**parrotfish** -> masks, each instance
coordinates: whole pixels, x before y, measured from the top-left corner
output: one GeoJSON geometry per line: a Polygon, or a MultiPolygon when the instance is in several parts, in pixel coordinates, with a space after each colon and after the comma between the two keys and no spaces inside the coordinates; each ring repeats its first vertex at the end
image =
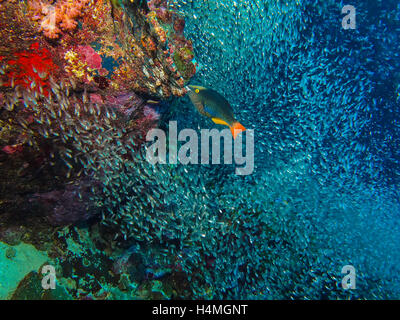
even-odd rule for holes
{"type": "Polygon", "coordinates": [[[200,86],[189,85],[186,89],[188,90],[188,94],[191,101],[196,108],[200,114],[210,118],[214,123],[219,124],[225,125],[229,127],[232,133],[234,139],[241,132],[246,130],[244,126],[242,125],[235,119],[232,108],[228,101],[220,94],[216,91],[211,89],[200,86]]]}

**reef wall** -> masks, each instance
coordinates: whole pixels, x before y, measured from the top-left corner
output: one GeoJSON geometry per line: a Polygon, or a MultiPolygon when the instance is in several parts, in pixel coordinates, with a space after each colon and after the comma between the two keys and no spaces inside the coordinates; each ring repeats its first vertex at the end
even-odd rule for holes
{"type": "MultiPolygon", "coordinates": [[[[1,125],[0,140],[3,176],[2,184],[3,196],[2,206],[15,204],[15,197],[22,192],[41,193],[59,189],[66,181],[87,187],[88,183],[80,182],[81,178],[89,173],[89,166],[98,168],[97,159],[110,141],[138,151],[149,128],[156,126],[159,120],[163,101],[185,94],[184,84],[195,74],[191,41],[183,36],[184,20],[171,9],[166,8],[166,1],[125,1],[59,1],[55,2],[41,1],[1,1],[0,6],[1,21],[0,66],[0,79],[1,125]],[[50,186],[44,184],[29,187],[39,174],[47,176],[50,186]]],[[[34,196],[42,202],[51,203],[50,195],[34,196]]],[[[63,193],[72,200],[72,190],[63,193]]]]}
{"type": "MultiPolygon", "coordinates": [[[[63,254],[71,233],[58,230],[89,221],[97,223],[106,210],[103,199],[110,176],[117,177],[121,171],[135,169],[135,159],[139,158],[148,130],[159,125],[163,113],[172,99],[186,94],[185,84],[196,71],[191,41],[185,38],[183,33],[185,22],[165,1],[13,1],[0,1],[0,160],[0,239],[13,247],[22,241],[34,244],[38,249],[53,252],[49,261],[58,266],[71,282],[72,268],[80,269],[80,277],[93,277],[96,271],[96,285],[89,281],[86,288],[73,286],[68,288],[75,298],[81,298],[99,291],[101,271],[97,270],[98,265],[107,265],[108,256],[99,262],[91,256],[82,262],[81,250],[73,251],[83,245],[81,240],[76,237],[68,254],[63,254]],[[91,267],[91,271],[86,270],[84,265],[91,267]]],[[[17,297],[43,298],[39,284],[34,281],[41,270],[30,270],[36,272],[27,276],[17,297]]],[[[145,187],[149,183],[137,173],[145,187]]],[[[106,247],[111,248],[113,242],[109,241],[106,247]]],[[[82,248],[90,253],[90,248],[82,248]]],[[[141,195],[147,201],[146,194],[141,195]]]]}

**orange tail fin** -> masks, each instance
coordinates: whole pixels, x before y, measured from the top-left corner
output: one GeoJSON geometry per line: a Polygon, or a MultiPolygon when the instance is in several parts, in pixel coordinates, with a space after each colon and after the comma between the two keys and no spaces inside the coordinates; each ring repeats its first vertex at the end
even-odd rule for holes
{"type": "Polygon", "coordinates": [[[237,134],[239,134],[241,132],[246,130],[246,128],[238,122],[234,122],[230,128],[234,139],[236,138],[237,134]]]}

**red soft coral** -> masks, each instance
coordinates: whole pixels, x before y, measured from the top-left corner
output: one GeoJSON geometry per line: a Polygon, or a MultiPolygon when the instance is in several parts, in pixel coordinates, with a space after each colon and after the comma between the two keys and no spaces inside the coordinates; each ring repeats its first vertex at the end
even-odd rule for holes
{"type": "Polygon", "coordinates": [[[39,43],[33,43],[28,50],[13,54],[15,58],[10,60],[7,62],[11,69],[7,75],[9,81],[3,84],[5,86],[14,86],[18,85],[26,89],[38,92],[47,96],[49,93],[48,89],[50,88],[49,79],[49,75],[53,73],[58,67],[51,59],[49,50],[46,48],[39,48],[39,43]]]}

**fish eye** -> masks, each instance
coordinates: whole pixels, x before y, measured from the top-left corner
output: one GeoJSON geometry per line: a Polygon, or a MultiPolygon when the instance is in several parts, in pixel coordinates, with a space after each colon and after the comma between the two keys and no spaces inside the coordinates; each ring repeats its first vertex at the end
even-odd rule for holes
{"type": "Polygon", "coordinates": [[[195,92],[198,93],[199,93],[199,89],[196,89],[195,92]]]}

